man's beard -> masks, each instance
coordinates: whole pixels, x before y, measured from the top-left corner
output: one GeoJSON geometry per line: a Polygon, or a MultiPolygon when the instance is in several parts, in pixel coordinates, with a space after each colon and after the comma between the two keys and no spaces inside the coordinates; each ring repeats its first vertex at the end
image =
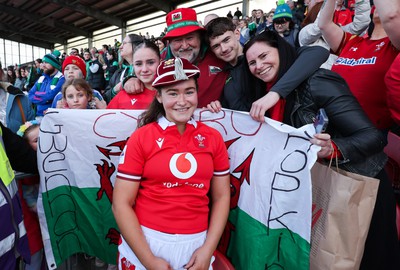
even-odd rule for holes
{"type": "Polygon", "coordinates": [[[52,66],[50,67],[52,68],[46,69],[48,68],[44,69],[44,73],[48,75],[50,75],[54,73],[56,69],[52,66]]]}
{"type": "MultiPolygon", "coordinates": [[[[189,48],[191,49],[179,50],[178,53],[178,57],[183,58],[184,58],[189,61],[189,62],[194,63],[198,57],[199,53],[198,51],[193,49],[194,48],[189,48]]],[[[176,57],[175,54],[174,56],[176,57]]]]}

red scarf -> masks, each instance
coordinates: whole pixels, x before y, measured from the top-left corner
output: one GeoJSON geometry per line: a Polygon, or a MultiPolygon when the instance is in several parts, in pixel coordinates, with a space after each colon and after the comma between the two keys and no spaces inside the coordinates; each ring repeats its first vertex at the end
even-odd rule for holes
{"type": "MultiPolygon", "coordinates": [[[[280,98],[276,104],[268,110],[269,115],[271,119],[281,122],[283,122],[284,114],[285,103],[286,103],[285,99],[281,98],[280,98]]],[[[267,91],[267,94],[275,83],[275,81],[267,85],[266,93],[267,91]]]]}

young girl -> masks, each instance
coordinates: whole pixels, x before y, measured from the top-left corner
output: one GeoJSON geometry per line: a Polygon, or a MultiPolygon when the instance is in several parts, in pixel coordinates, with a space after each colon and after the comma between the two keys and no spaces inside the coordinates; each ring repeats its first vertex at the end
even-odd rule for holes
{"type": "MultiPolygon", "coordinates": [[[[29,242],[29,247],[31,254],[31,260],[30,264],[25,265],[25,270],[38,270],[42,269],[42,264],[44,263],[43,252],[43,245],[37,212],[37,208],[36,206],[39,188],[39,177],[36,175],[32,176],[28,176],[18,180],[18,184],[19,194],[22,199],[21,202],[24,219],[24,224],[26,228],[29,242]]],[[[31,120],[20,126],[20,128],[17,132],[17,134],[27,141],[32,148],[32,149],[37,150],[37,144],[39,133],[39,122],[36,120],[31,120]]]]}
{"type": "MultiPolygon", "coordinates": [[[[37,144],[39,133],[39,122],[36,120],[31,120],[20,126],[20,128],[17,132],[17,134],[27,141],[33,150],[37,151],[37,144]]],[[[38,184],[36,185],[22,185],[23,195],[24,200],[25,199],[26,203],[32,212],[37,212],[36,203],[38,195],[38,184]]]]}
{"type": "MultiPolygon", "coordinates": [[[[77,56],[69,56],[63,61],[62,68],[63,73],[66,80],[67,81],[80,78],[85,79],[87,74],[86,65],[83,59],[77,56]]],[[[93,90],[93,97],[92,99],[95,103],[97,109],[105,109],[107,105],[100,92],[96,90],[93,90]]],[[[52,104],[52,108],[64,108],[65,105],[62,98],[62,90],[54,98],[52,104]]]]}
{"type": "Polygon", "coordinates": [[[93,98],[93,90],[87,82],[83,79],[78,78],[78,79],[69,80],[63,85],[62,90],[63,101],[60,105],[66,109],[94,109],[98,108],[99,100],[93,98]]]}
{"type": "Polygon", "coordinates": [[[200,73],[198,68],[185,59],[176,58],[162,62],[157,70],[157,77],[153,83],[157,90],[156,97],[141,119],[140,126],[131,136],[121,156],[113,196],[113,212],[121,232],[121,243],[119,247],[119,269],[212,269],[212,257],[221,236],[228,216],[230,199],[229,180],[229,164],[227,151],[222,138],[218,131],[192,119],[192,115],[198,103],[196,76],[200,73]],[[207,195],[210,189],[211,203],[207,195]]]}
{"type": "Polygon", "coordinates": [[[136,76],[144,84],[144,91],[139,94],[129,94],[123,89],[113,98],[107,107],[107,109],[147,109],[150,103],[153,101],[156,91],[152,84],[155,78],[157,68],[160,62],[160,53],[157,45],[149,40],[146,40],[135,47],[133,55],[133,64],[136,76]]]}
{"type": "Polygon", "coordinates": [[[19,131],[18,129],[17,134],[27,141],[34,150],[37,151],[37,144],[39,133],[39,121],[35,120],[31,120],[20,126],[19,131]]]}

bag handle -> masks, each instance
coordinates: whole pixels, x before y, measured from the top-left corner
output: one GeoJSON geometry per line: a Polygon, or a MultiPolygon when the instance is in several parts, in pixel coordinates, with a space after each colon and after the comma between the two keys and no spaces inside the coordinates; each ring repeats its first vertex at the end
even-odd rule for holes
{"type": "MultiPolygon", "coordinates": [[[[339,171],[338,162],[338,155],[337,151],[333,151],[335,152],[335,160],[336,162],[335,161],[336,168],[337,173],[339,171]]],[[[333,155],[331,155],[329,165],[328,167],[331,168],[333,157],[333,155]]]]}
{"type": "Polygon", "coordinates": [[[26,118],[23,110],[21,101],[19,96],[16,96],[17,103],[19,108],[20,112],[23,122],[23,124],[26,122],[26,118]]]}

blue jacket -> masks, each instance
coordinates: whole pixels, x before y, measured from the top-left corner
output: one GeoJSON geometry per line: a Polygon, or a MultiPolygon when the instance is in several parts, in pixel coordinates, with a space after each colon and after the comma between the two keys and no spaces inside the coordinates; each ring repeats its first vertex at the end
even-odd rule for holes
{"type": "Polygon", "coordinates": [[[29,99],[32,103],[37,105],[36,116],[43,116],[45,111],[51,106],[53,99],[57,93],[61,91],[62,86],[65,81],[65,79],[61,72],[58,71],[55,75],[50,77],[48,74],[44,74],[40,77],[32,88],[29,92],[29,99]]]}
{"type": "Polygon", "coordinates": [[[32,120],[36,117],[30,101],[28,97],[22,91],[14,95],[10,93],[7,101],[6,112],[6,121],[7,127],[16,133],[21,125],[24,124],[21,114],[21,112],[17,102],[17,98],[19,98],[21,102],[22,108],[25,115],[26,121],[32,120]]]}

